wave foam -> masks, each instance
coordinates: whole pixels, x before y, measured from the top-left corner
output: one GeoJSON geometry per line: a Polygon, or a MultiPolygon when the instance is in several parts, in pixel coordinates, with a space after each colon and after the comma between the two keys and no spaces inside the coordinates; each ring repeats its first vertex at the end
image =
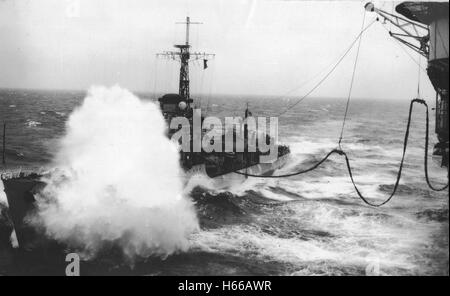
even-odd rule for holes
{"type": "Polygon", "coordinates": [[[179,155],[176,148],[165,135],[165,123],[158,106],[152,102],[143,102],[128,91],[115,86],[111,88],[97,87],[91,88],[82,105],[71,114],[67,124],[67,134],[61,139],[59,150],[55,159],[55,168],[46,181],[47,185],[38,197],[39,213],[33,222],[45,227],[47,235],[72,247],[81,249],[87,256],[94,256],[105,246],[113,245],[119,246],[127,257],[132,259],[138,256],[145,257],[152,255],[165,256],[188,249],[188,236],[198,229],[198,223],[192,203],[183,194],[182,173],[179,163],[179,155]]]}

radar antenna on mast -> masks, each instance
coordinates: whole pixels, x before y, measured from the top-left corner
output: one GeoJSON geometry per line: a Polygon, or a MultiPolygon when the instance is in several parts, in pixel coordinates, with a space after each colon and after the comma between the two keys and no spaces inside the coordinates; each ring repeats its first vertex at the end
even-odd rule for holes
{"type": "Polygon", "coordinates": [[[156,57],[161,57],[174,60],[180,60],[179,90],[179,95],[186,101],[188,109],[190,107],[190,103],[192,103],[192,99],[190,97],[189,63],[190,61],[194,61],[202,59],[206,69],[206,64],[208,59],[214,58],[215,54],[213,54],[202,52],[190,52],[190,48],[191,46],[189,42],[190,25],[195,24],[203,24],[200,22],[191,22],[188,15],[185,22],[178,22],[175,24],[186,24],[186,29],[185,44],[178,44],[173,46],[179,49],[179,51],[166,51],[162,53],[158,53],[156,57]]]}

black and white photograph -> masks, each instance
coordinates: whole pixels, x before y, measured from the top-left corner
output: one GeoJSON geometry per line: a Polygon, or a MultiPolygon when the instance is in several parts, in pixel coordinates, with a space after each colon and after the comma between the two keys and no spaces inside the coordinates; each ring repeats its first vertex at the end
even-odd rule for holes
{"type": "Polygon", "coordinates": [[[140,276],[173,278],[166,288],[181,295],[245,295],[249,293],[272,295],[282,287],[276,279],[316,276],[360,277],[373,276],[449,276],[449,1],[207,0],[0,0],[0,276],[140,276]]]}

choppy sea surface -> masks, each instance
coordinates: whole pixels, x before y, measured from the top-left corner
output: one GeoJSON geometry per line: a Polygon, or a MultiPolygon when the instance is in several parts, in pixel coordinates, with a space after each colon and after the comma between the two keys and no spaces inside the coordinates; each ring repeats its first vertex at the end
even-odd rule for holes
{"type": "MultiPolygon", "coordinates": [[[[344,159],[335,155],[319,168],[308,174],[282,179],[250,179],[227,189],[213,188],[207,181],[199,182],[190,192],[190,197],[195,203],[201,229],[189,237],[189,251],[162,258],[152,258],[132,265],[115,260],[110,256],[102,257],[83,263],[82,274],[204,275],[449,275],[449,248],[448,191],[434,193],[425,184],[423,169],[423,156],[425,124],[424,110],[416,106],[404,169],[398,192],[391,202],[380,208],[369,207],[358,198],[348,177],[344,159]]],[[[380,202],[390,194],[394,184],[400,160],[409,104],[409,100],[372,100],[354,99],[351,103],[342,146],[349,156],[360,191],[372,201],[380,202]]],[[[0,171],[30,170],[50,166],[58,139],[65,135],[65,123],[72,110],[81,104],[86,93],[76,91],[38,91],[5,89],[0,91],[0,122],[6,122],[6,165],[0,171]]],[[[289,163],[274,174],[290,173],[309,167],[337,146],[345,105],[344,99],[309,98],[279,118],[279,140],[289,145],[292,153],[289,163]]],[[[19,274],[59,274],[64,273],[63,258],[49,260],[54,254],[41,255],[25,253],[11,247],[10,239],[11,227],[5,197],[0,196],[0,275],[19,274]]],[[[206,114],[219,116],[242,115],[247,102],[254,116],[274,116],[293,103],[295,98],[284,99],[267,97],[213,96],[196,100],[206,114]]],[[[432,160],[429,164],[432,181],[437,184],[446,183],[447,171],[432,160]]],[[[155,99],[151,94],[135,94],[144,100],[155,99]]]]}

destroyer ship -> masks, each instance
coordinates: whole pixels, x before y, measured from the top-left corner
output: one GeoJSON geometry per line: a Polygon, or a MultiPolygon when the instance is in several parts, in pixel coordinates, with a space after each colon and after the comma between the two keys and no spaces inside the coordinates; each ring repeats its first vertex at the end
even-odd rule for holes
{"type": "MultiPolygon", "coordinates": [[[[162,111],[168,126],[167,136],[170,138],[180,129],[171,127],[171,120],[178,117],[186,118],[189,122],[191,136],[189,143],[188,151],[181,151],[181,166],[185,169],[187,178],[195,174],[201,174],[206,175],[216,180],[220,179],[222,184],[232,180],[245,178],[243,173],[267,175],[280,168],[286,163],[290,151],[288,146],[282,145],[274,146],[277,151],[277,157],[270,162],[260,160],[268,153],[259,148],[259,139],[254,129],[249,128],[250,125],[244,123],[241,130],[235,126],[232,130],[222,129],[220,142],[222,146],[219,152],[207,152],[203,150],[195,152],[195,145],[196,137],[192,128],[195,124],[194,114],[198,114],[199,125],[202,125],[205,118],[200,113],[195,113],[201,109],[194,109],[193,104],[194,102],[190,95],[189,61],[203,60],[204,68],[206,70],[208,59],[215,55],[202,52],[190,52],[189,30],[190,24],[199,24],[190,21],[190,17],[186,17],[186,36],[185,44],[174,45],[179,51],[166,51],[156,55],[162,57],[180,61],[179,84],[179,94],[166,94],[158,99],[162,111]],[[227,134],[233,138],[233,148],[228,151],[225,146],[227,134]],[[243,143],[243,148],[240,152],[236,147],[237,142],[243,143]]],[[[244,121],[252,115],[248,107],[242,113],[244,121]]],[[[198,135],[197,140],[203,137],[207,131],[203,130],[198,135]]],[[[266,144],[275,139],[265,135],[266,144]]]]}
{"type": "MultiPolygon", "coordinates": [[[[190,136],[189,151],[180,150],[180,164],[185,172],[184,179],[188,180],[194,175],[203,175],[214,180],[216,184],[230,184],[243,181],[246,173],[265,176],[271,174],[286,163],[290,154],[289,146],[282,145],[275,145],[276,157],[269,162],[261,159],[269,153],[260,149],[259,142],[254,141],[256,134],[244,123],[242,133],[236,129],[226,132],[231,132],[235,142],[242,141],[244,150],[240,152],[234,149],[230,152],[217,151],[207,152],[202,148],[197,152],[193,150],[195,136],[190,136]]],[[[9,207],[9,214],[13,223],[19,247],[25,249],[32,249],[42,244],[39,242],[48,242],[39,231],[27,223],[27,216],[32,215],[37,208],[35,197],[46,185],[44,180],[47,173],[20,173],[16,175],[6,174],[1,175],[9,207]]],[[[192,127],[195,115],[194,101],[190,96],[189,61],[202,60],[206,69],[208,59],[215,55],[197,52],[191,52],[191,46],[189,42],[189,26],[193,24],[188,16],[185,21],[186,27],[186,40],[184,44],[175,45],[176,51],[167,51],[156,55],[167,57],[180,62],[179,84],[179,92],[164,95],[158,99],[161,111],[167,123],[167,135],[170,139],[180,128],[171,128],[171,120],[178,117],[185,118],[192,127]]],[[[242,113],[244,120],[252,116],[248,106],[242,113]]],[[[265,134],[263,138],[267,143],[274,139],[265,134]]],[[[226,131],[223,136],[222,143],[225,143],[226,131]]],[[[202,130],[201,135],[205,134],[207,130],[202,130]]],[[[200,117],[201,124],[205,117],[200,117]]]]}

